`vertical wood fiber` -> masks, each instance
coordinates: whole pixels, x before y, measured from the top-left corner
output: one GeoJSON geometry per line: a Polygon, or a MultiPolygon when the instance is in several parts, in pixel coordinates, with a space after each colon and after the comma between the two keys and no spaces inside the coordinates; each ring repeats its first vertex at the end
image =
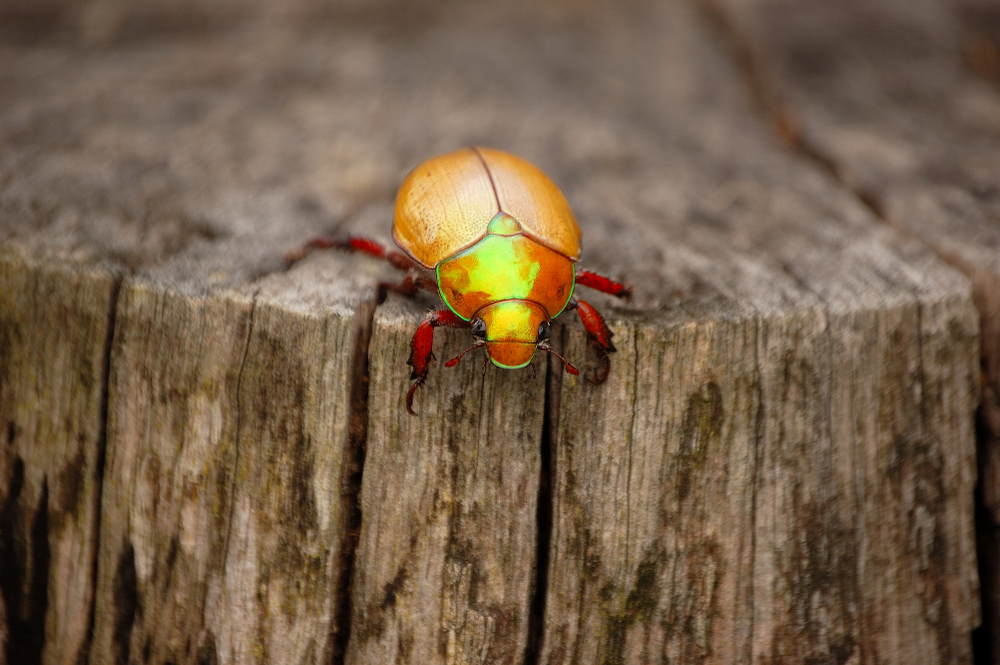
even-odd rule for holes
{"type": "Polygon", "coordinates": [[[345,519],[341,486],[348,435],[354,351],[365,316],[355,311],[317,313],[296,311],[261,295],[256,299],[231,292],[196,298],[134,281],[125,288],[115,342],[109,406],[109,440],[97,619],[91,663],[154,659],[175,662],[326,662],[332,650],[345,519]]]}
{"type": "MultiPolygon", "coordinates": [[[[718,320],[678,322],[661,327],[616,325],[617,361],[607,384],[592,392],[574,376],[563,379],[554,475],[554,513],[543,663],[641,663],[653,661],[723,663],[744,661],[749,657],[753,519],[752,504],[759,388],[755,357],[756,322],[752,317],[722,318],[718,320]]],[[[586,353],[583,334],[571,328],[567,352],[575,357],[586,353]]]]}
{"type": "Polygon", "coordinates": [[[380,662],[414,663],[520,663],[526,651],[530,599],[534,581],[537,506],[546,368],[546,358],[535,357],[532,368],[513,373],[488,366],[483,374],[481,352],[468,355],[456,368],[446,369],[442,363],[472,343],[467,331],[436,330],[436,362],[427,382],[415,395],[416,418],[407,415],[403,401],[408,385],[409,340],[419,321],[416,307],[391,300],[376,312],[370,347],[370,413],[365,470],[360,499],[363,518],[354,579],[352,631],[346,663],[359,665],[380,662]]]}
{"type": "Polygon", "coordinates": [[[0,661],[53,664],[85,660],[91,620],[104,434],[103,409],[108,337],[118,280],[108,269],[35,259],[15,248],[5,248],[0,255],[0,504],[0,661]]]}

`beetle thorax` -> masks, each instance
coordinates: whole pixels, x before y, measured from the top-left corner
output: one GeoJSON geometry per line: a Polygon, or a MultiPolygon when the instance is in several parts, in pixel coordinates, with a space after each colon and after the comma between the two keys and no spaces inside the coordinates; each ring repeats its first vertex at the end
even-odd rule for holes
{"type": "Polygon", "coordinates": [[[525,300],[540,306],[551,319],[560,313],[572,295],[574,284],[574,265],[568,258],[540,244],[520,231],[515,219],[499,214],[491,225],[491,232],[478,243],[443,262],[437,268],[439,291],[446,304],[459,316],[469,321],[486,306],[500,301],[525,300]]]}

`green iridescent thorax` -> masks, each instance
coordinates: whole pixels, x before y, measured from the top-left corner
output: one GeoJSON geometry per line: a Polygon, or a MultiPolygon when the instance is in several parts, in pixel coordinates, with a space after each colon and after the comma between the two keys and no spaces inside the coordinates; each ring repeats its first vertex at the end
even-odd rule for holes
{"type": "Polygon", "coordinates": [[[460,317],[468,321],[485,306],[504,300],[526,300],[540,305],[550,318],[557,316],[564,308],[572,295],[575,276],[573,263],[566,257],[522,234],[516,220],[500,212],[488,226],[489,234],[477,244],[440,264],[437,269],[439,290],[446,304],[460,317]]]}

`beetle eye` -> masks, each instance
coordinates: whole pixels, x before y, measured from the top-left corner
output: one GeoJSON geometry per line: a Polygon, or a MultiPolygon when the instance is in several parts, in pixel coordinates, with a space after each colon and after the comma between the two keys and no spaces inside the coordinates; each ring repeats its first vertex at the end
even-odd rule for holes
{"type": "Polygon", "coordinates": [[[542,342],[549,339],[550,335],[550,323],[547,321],[542,321],[539,326],[537,333],[537,341],[542,342]]]}
{"type": "Polygon", "coordinates": [[[478,319],[474,319],[471,325],[472,333],[475,337],[481,339],[485,339],[486,333],[486,324],[482,319],[478,319]]]}

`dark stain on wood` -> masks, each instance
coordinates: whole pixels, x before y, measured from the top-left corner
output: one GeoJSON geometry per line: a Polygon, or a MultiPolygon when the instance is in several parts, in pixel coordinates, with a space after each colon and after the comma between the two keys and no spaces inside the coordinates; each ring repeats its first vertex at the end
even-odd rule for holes
{"type": "Polygon", "coordinates": [[[397,641],[399,652],[398,661],[405,663],[410,662],[411,657],[415,640],[413,635],[407,631],[402,631],[399,636],[397,641]]]}
{"type": "MultiPolygon", "coordinates": [[[[92,360],[89,354],[82,353],[74,357],[74,363],[77,375],[79,385],[83,387],[84,393],[89,395],[92,391],[96,381],[94,368],[92,360]]],[[[91,322],[86,322],[87,329],[92,330],[96,328],[91,322]]]]}
{"type": "Polygon", "coordinates": [[[383,610],[395,607],[397,595],[401,592],[405,584],[409,578],[409,571],[404,565],[398,569],[394,579],[385,585],[384,590],[383,597],[378,606],[383,610]]]}
{"type": "MultiPolygon", "coordinates": [[[[854,641],[850,635],[843,635],[839,640],[834,642],[829,645],[829,652],[826,654],[808,657],[804,661],[804,665],[843,665],[848,662],[855,653],[856,645],[854,641]]],[[[780,662],[780,656],[777,652],[774,657],[775,663],[780,662]]]]}
{"type": "Polygon", "coordinates": [[[135,565],[134,549],[132,543],[126,540],[118,560],[114,581],[114,627],[113,640],[116,647],[116,662],[120,665],[127,665],[130,661],[130,645],[133,628],[137,617],[141,616],[142,612],[141,600],[139,595],[135,565]]]}
{"type": "Polygon", "coordinates": [[[680,653],[680,663],[702,663],[711,653],[714,620],[719,616],[717,589],[724,572],[724,562],[720,546],[715,540],[707,539],[672,556],[676,568],[671,577],[673,587],[665,594],[670,600],[663,626],[668,643],[675,642],[680,653]]]}
{"type": "MultiPolygon", "coordinates": [[[[466,519],[467,515],[464,503],[460,500],[456,500],[452,506],[448,518],[449,534],[445,553],[446,561],[456,562],[465,565],[474,565],[476,561],[476,554],[472,540],[464,535],[471,532],[473,519],[466,519]]],[[[453,494],[457,491],[457,480],[461,469],[458,463],[452,464],[453,494]]],[[[475,582],[475,573],[470,587],[474,592],[475,582]]]]}
{"type": "Polygon", "coordinates": [[[78,451],[72,460],[61,470],[56,480],[56,487],[59,512],[57,516],[62,524],[68,518],[79,519],[85,484],[85,474],[88,468],[85,450],[86,442],[82,433],[78,438],[78,451]]]}
{"type": "MultiPolygon", "coordinates": [[[[669,653],[678,654],[680,663],[702,663],[710,656],[714,622],[719,614],[717,588],[723,573],[723,564],[718,543],[707,540],[674,553],[664,551],[660,544],[652,544],[646,548],[634,576],[632,585],[622,599],[622,590],[613,582],[606,582],[599,591],[603,620],[600,665],[622,665],[631,661],[626,656],[630,644],[640,643],[642,663],[669,659],[669,653]],[[650,653],[650,645],[659,646],[660,641],[650,635],[654,625],[663,636],[663,653],[650,653]]],[[[575,654],[568,662],[577,662],[575,654]]]]}
{"type": "Polygon", "coordinates": [[[218,656],[214,636],[209,631],[206,635],[206,641],[203,645],[199,647],[197,655],[197,665],[218,665],[218,656]]]}
{"type": "Polygon", "coordinates": [[[810,665],[843,665],[853,656],[859,639],[853,631],[858,625],[855,613],[860,601],[858,596],[857,551],[856,535],[852,526],[843,522],[837,512],[835,499],[803,501],[801,492],[796,490],[793,495],[794,506],[792,513],[797,516],[799,532],[792,542],[792,552],[784,562],[782,573],[793,593],[790,598],[790,612],[786,623],[775,630],[772,658],[778,663],[782,654],[802,652],[803,645],[808,645],[813,653],[803,661],[810,665]],[[817,632],[821,626],[826,629],[817,632]]]}
{"type": "Polygon", "coordinates": [[[522,616],[515,604],[492,604],[484,608],[476,608],[493,620],[493,631],[485,658],[485,662],[515,665],[520,662],[520,657],[524,654],[518,654],[515,648],[522,621],[522,616]]]}
{"type": "Polygon", "coordinates": [[[160,561],[159,556],[154,562],[154,571],[152,577],[154,579],[159,579],[160,584],[164,592],[168,590],[171,586],[174,578],[173,572],[176,565],[177,559],[179,552],[179,538],[175,535],[170,538],[163,571],[158,570],[160,561]]]}
{"type": "Polygon", "coordinates": [[[948,618],[949,607],[945,584],[947,574],[945,545],[939,528],[946,516],[946,485],[943,475],[944,463],[939,445],[920,437],[897,436],[894,441],[894,456],[887,475],[897,500],[907,508],[903,535],[906,541],[903,545],[918,567],[921,585],[910,592],[920,597],[927,629],[936,631],[943,662],[947,662],[951,645],[947,628],[951,623],[948,618]]]}
{"type": "Polygon", "coordinates": [[[0,511],[0,572],[0,593],[7,608],[7,619],[9,630],[6,652],[6,662],[30,665],[41,663],[45,634],[45,616],[48,605],[48,581],[51,555],[48,538],[49,524],[47,479],[43,479],[39,499],[31,519],[27,542],[18,537],[23,527],[19,498],[24,487],[24,462],[18,456],[13,462],[8,486],[9,490],[0,511]]]}
{"type": "MultiPolygon", "coordinates": [[[[403,591],[410,576],[407,566],[403,565],[398,568],[393,579],[383,587],[382,598],[376,603],[372,603],[354,616],[352,620],[352,630],[357,633],[357,638],[362,642],[380,638],[384,633],[388,617],[396,605],[397,598],[403,591]]],[[[415,537],[411,537],[411,556],[417,542],[415,537]]]]}
{"type": "MultiPolygon", "coordinates": [[[[648,622],[655,615],[661,594],[660,587],[664,554],[651,547],[645,554],[636,571],[634,584],[627,594],[623,607],[619,611],[605,615],[604,627],[605,639],[600,665],[621,665],[625,663],[625,650],[628,631],[636,624],[648,622]]],[[[607,603],[614,602],[615,589],[613,583],[608,583],[600,592],[603,601],[607,603]]]]}
{"type": "Polygon", "coordinates": [[[722,425],[725,417],[720,386],[715,381],[710,381],[689,396],[686,410],[683,417],[681,442],[677,454],[677,479],[675,484],[678,500],[685,500],[691,489],[691,474],[702,465],[708,450],[721,437],[722,425]]]}

